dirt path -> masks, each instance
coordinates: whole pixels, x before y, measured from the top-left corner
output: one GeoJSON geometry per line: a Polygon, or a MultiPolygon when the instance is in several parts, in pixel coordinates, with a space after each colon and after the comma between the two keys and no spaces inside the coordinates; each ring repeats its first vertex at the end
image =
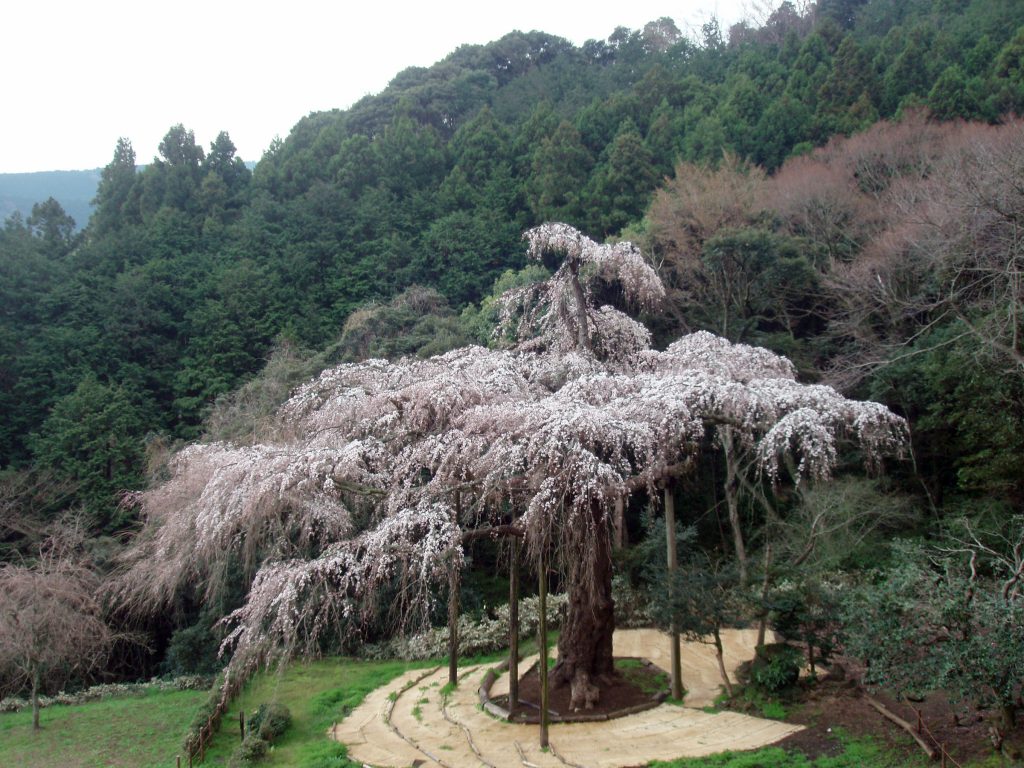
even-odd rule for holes
{"type": "MultiPolygon", "coordinates": [[[[707,713],[696,708],[710,704],[718,693],[720,681],[712,650],[701,643],[684,643],[682,654],[687,707],[666,704],[642,713],[605,722],[558,724],[550,728],[551,749],[544,753],[537,745],[537,727],[499,721],[479,708],[477,690],[488,667],[479,666],[460,667],[460,685],[446,699],[440,692],[447,679],[447,668],[407,673],[369,695],[362,705],[331,731],[334,738],[348,745],[350,757],[370,765],[400,768],[414,764],[450,768],[511,768],[583,766],[590,768],[611,768],[685,756],[700,756],[728,750],[751,749],[772,743],[800,730],[799,726],[729,712],[707,713]]],[[[614,649],[617,656],[641,656],[667,668],[669,654],[668,637],[653,630],[623,630],[615,633],[614,649]]],[[[753,655],[755,632],[739,630],[724,634],[726,667],[731,670],[753,655]]],[[[497,680],[491,693],[507,692],[507,674],[497,680]]]]}

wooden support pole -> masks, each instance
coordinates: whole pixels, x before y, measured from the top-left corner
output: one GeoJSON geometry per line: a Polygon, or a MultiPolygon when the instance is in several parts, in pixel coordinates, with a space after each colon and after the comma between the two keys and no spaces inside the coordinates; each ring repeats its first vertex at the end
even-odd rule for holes
{"type": "Polygon", "coordinates": [[[519,598],[519,587],[518,583],[519,569],[519,541],[513,538],[511,542],[511,556],[509,594],[509,623],[510,627],[509,648],[509,692],[508,709],[510,717],[514,714],[518,705],[519,691],[519,612],[518,608],[519,598]]]}
{"type": "Polygon", "coordinates": [[[765,546],[764,565],[764,574],[761,595],[760,617],[758,627],[756,647],[759,654],[765,643],[768,619],[767,599],[770,585],[770,573],[772,549],[770,542],[765,546]]]}
{"type": "Polygon", "coordinates": [[[614,544],[616,549],[622,550],[626,543],[625,518],[625,501],[624,497],[620,496],[615,500],[615,508],[614,523],[615,533],[614,544]]]}
{"type": "MultiPolygon", "coordinates": [[[[458,629],[460,586],[460,570],[453,555],[449,576],[449,597],[448,616],[449,638],[449,664],[448,681],[451,686],[456,686],[458,682],[458,667],[459,645],[458,629]]],[[[456,526],[461,516],[461,492],[456,489],[454,500],[454,514],[456,526]]]]}
{"type": "MultiPolygon", "coordinates": [[[[669,574],[669,587],[670,591],[678,568],[677,547],[675,532],[676,525],[674,501],[674,493],[670,483],[666,482],[664,489],[665,520],[668,570],[669,574]]],[[[671,696],[678,701],[683,698],[683,689],[681,677],[681,661],[680,638],[676,623],[674,618],[671,625],[670,638],[671,696]]]]}
{"type": "Polygon", "coordinates": [[[449,660],[448,681],[451,686],[457,685],[458,679],[459,638],[458,633],[459,603],[459,571],[453,564],[449,574],[449,601],[448,612],[449,646],[448,652],[449,660]]]}
{"type": "Polygon", "coordinates": [[[240,740],[244,741],[245,735],[245,725],[244,710],[240,709],[239,714],[240,740]]]}
{"type": "Polygon", "coordinates": [[[539,560],[539,612],[538,637],[540,692],[540,726],[539,743],[541,748],[546,748],[549,744],[548,668],[548,648],[546,615],[547,593],[547,571],[546,552],[542,550],[539,560]]]}

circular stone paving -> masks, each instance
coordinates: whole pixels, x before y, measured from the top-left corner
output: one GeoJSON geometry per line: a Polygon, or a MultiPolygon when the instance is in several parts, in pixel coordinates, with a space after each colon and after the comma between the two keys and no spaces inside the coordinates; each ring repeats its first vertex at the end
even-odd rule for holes
{"type": "MultiPolygon", "coordinates": [[[[401,768],[415,764],[448,768],[540,768],[557,767],[618,768],[661,760],[756,748],[781,740],[802,727],[730,712],[708,713],[696,708],[712,704],[721,683],[712,648],[700,643],[682,643],[683,681],[688,691],[684,706],[663,703],[646,711],[606,721],[553,724],[550,729],[550,748],[544,752],[538,746],[538,726],[505,722],[480,707],[479,689],[494,665],[459,667],[459,686],[446,696],[441,692],[447,680],[447,667],[409,672],[371,693],[355,711],[331,730],[332,737],[348,745],[350,758],[368,765],[401,768]]],[[[669,637],[653,630],[622,630],[614,635],[614,655],[646,658],[663,669],[668,666],[669,637]]],[[[723,632],[726,665],[731,671],[754,655],[755,630],[734,630],[723,632]]],[[[497,676],[491,688],[491,696],[508,695],[508,674],[497,676]]],[[[536,659],[526,659],[522,664],[525,669],[536,659]]]]}

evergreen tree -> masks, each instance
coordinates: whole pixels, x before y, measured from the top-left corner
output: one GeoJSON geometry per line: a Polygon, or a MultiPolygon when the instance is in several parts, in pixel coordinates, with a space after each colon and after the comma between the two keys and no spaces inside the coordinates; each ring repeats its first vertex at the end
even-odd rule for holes
{"type": "Polygon", "coordinates": [[[87,375],[70,394],[58,401],[37,434],[32,438],[32,449],[37,466],[52,471],[55,477],[71,482],[77,489],[72,498],[83,507],[94,532],[113,532],[123,524],[123,513],[119,511],[119,496],[122,491],[141,487],[143,477],[142,415],[133,398],[121,386],[104,384],[91,375],[87,375]]]}
{"type": "Polygon", "coordinates": [[[627,120],[622,123],[614,140],[606,150],[606,154],[592,174],[587,191],[587,206],[591,213],[589,224],[593,230],[607,235],[618,231],[631,221],[640,217],[654,188],[656,173],[652,156],[633,121],[627,120]]]}

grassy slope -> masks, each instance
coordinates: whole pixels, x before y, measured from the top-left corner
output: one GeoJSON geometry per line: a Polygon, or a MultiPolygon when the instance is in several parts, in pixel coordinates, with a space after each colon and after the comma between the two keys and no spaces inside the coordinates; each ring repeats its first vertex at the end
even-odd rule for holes
{"type": "Polygon", "coordinates": [[[205,691],[171,691],[114,699],[74,706],[52,706],[41,711],[41,732],[32,732],[31,710],[0,715],[0,765],[24,768],[83,768],[98,766],[123,768],[144,768],[148,766],[173,766],[180,749],[181,739],[195,709],[206,697],[205,691]]]}
{"type": "Polygon", "coordinates": [[[435,666],[437,662],[411,663],[396,661],[369,661],[327,659],[313,662],[292,664],[283,674],[272,672],[257,675],[233,704],[227,713],[221,730],[212,743],[204,766],[224,766],[239,741],[238,717],[240,708],[250,714],[262,703],[276,701],[290,708],[293,724],[261,765],[271,768],[275,766],[303,767],[343,765],[340,761],[333,762],[342,752],[339,746],[327,740],[325,734],[334,721],[340,720],[370,692],[413,666],[435,666]]]}

